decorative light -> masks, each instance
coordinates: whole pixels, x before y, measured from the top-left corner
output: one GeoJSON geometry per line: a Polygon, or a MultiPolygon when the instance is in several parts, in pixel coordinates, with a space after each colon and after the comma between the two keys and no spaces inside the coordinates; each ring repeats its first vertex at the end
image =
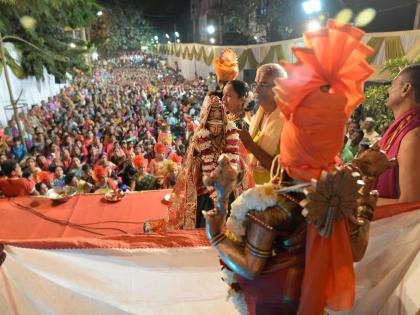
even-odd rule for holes
{"type": "Polygon", "coordinates": [[[169,33],[168,35],[166,32],[165,37],[169,39],[170,38],[169,33]]]}
{"type": "Polygon", "coordinates": [[[252,37],[257,41],[258,41],[258,37],[256,36],[252,37]]]}
{"type": "Polygon", "coordinates": [[[178,43],[180,43],[180,39],[179,38],[175,41],[178,43]]]}
{"type": "Polygon", "coordinates": [[[176,36],[177,38],[181,36],[179,34],[176,30],[174,34],[175,34],[175,38],[176,36]]]}
{"type": "Polygon", "coordinates": [[[159,39],[157,35],[155,35],[154,38],[157,42],[158,40],[159,39]]]}
{"type": "Polygon", "coordinates": [[[166,42],[169,44],[171,44],[171,41],[169,40],[166,42]]]}
{"type": "Polygon", "coordinates": [[[320,29],[321,28],[321,24],[317,21],[314,20],[310,22],[309,23],[307,27],[309,31],[315,31],[320,29]]]}
{"type": "Polygon", "coordinates": [[[215,27],[213,25],[209,25],[207,28],[207,31],[210,35],[214,33],[215,31],[215,27]]]}
{"type": "Polygon", "coordinates": [[[37,23],[35,19],[33,17],[29,16],[23,16],[20,18],[20,22],[22,26],[26,29],[30,30],[34,30],[37,23]]]}
{"type": "Polygon", "coordinates": [[[97,12],[97,16],[102,16],[103,14],[103,10],[102,12],[101,10],[97,12]]]}
{"type": "Polygon", "coordinates": [[[358,14],[355,19],[355,25],[358,27],[363,27],[367,25],[373,21],[375,19],[376,15],[376,10],[372,8],[368,8],[366,9],[365,9],[358,14]]]}
{"type": "Polygon", "coordinates": [[[347,23],[351,21],[353,15],[353,11],[351,9],[347,8],[346,8],[337,13],[336,17],[334,18],[340,23],[347,23]]]}
{"type": "Polygon", "coordinates": [[[71,48],[76,48],[76,44],[72,42],[69,44],[70,49],[71,48]]]}
{"type": "Polygon", "coordinates": [[[303,8],[306,14],[311,15],[309,14],[315,13],[321,11],[321,5],[320,0],[309,0],[302,3],[303,8]]]}
{"type": "Polygon", "coordinates": [[[213,44],[215,43],[215,38],[211,37],[213,38],[210,38],[210,43],[213,44]]]}

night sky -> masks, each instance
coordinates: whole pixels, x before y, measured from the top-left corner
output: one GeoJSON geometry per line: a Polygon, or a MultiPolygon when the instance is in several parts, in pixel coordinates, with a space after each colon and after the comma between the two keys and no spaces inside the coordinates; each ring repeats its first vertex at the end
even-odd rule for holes
{"type": "MultiPolygon", "coordinates": [[[[351,8],[356,14],[363,9],[369,7],[377,10],[377,15],[374,21],[362,29],[367,32],[384,32],[391,31],[408,30],[413,28],[416,5],[416,0],[321,0],[324,10],[329,11],[329,16],[334,17],[337,12],[344,8],[351,8]]],[[[150,20],[157,30],[159,36],[163,38],[164,34],[167,33],[173,36],[175,30],[181,34],[181,41],[188,42],[192,40],[192,23],[190,17],[190,0],[122,0],[117,3],[123,5],[127,2],[143,10],[146,17],[150,20]]],[[[296,6],[299,12],[291,13],[296,15],[297,20],[302,20],[302,30],[308,18],[304,13],[300,6],[296,6]]],[[[101,3],[110,2],[107,0],[100,0],[101,3]]],[[[294,0],[296,1],[303,2],[303,0],[294,0]]]]}
{"type": "Polygon", "coordinates": [[[374,8],[377,12],[375,20],[362,29],[367,32],[383,32],[394,31],[409,30],[413,29],[414,20],[416,8],[416,0],[323,0],[330,6],[334,8],[333,11],[336,12],[338,8],[350,7],[355,12],[359,12],[365,8],[374,8]]]}

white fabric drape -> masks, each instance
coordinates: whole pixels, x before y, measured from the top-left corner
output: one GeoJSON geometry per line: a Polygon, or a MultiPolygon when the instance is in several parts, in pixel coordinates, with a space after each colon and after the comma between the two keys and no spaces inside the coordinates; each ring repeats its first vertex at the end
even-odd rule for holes
{"type": "Polygon", "coordinates": [[[371,235],[366,255],[359,263],[355,264],[356,282],[356,302],[351,312],[329,312],[330,315],[357,315],[361,314],[378,315],[414,315],[420,309],[420,210],[418,210],[377,221],[372,223],[371,235]]]}
{"type": "Polygon", "coordinates": [[[209,247],[124,250],[120,249],[60,250],[37,250],[12,247],[7,247],[7,259],[2,267],[4,272],[0,276],[0,315],[15,315],[5,280],[5,275],[18,312],[22,315],[66,314],[115,315],[123,314],[160,315],[171,314],[212,315],[217,314],[230,315],[237,314],[232,304],[226,301],[227,288],[221,279],[221,273],[216,251],[209,247]]]}
{"type": "MultiPolygon", "coordinates": [[[[7,258],[0,270],[0,314],[8,315],[25,314],[99,314],[103,315],[136,314],[156,314],[160,315],[173,314],[237,314],[232,305],[226,301],[226,285],[221,281],[220,267],[215,249],[208,247],[140,249],[131,250],[111,249],[39,250],[6,246],[7,258]]],[[[355,264],[356,276],[356,301],[352,312],[329,313],[333,315],[358,315],[362,314],[377,315],[414,315],[420,306],[420,209],[378,221],[372,223],[370,243],[366,254],[362,261],[355,264]]]]}

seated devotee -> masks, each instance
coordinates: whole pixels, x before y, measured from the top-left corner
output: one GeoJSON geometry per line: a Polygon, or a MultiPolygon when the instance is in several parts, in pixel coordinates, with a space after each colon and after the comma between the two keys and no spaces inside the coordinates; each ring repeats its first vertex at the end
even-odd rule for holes
{"type": "Polygon", "coordinates": [[[22,160],[25,156],[27,153],[27,152],[24,145],[21,143],[20,138],[16,137],[14,138],[13,139],[13,143],[10,150],[11,155],[18,161],[22,160]]]}
{"type": "Polygon", "coordinates": [[[351,135],[349,147],[353,155],[353,157],[356,157],[359,151],[359,145],[362,141],[364,137],[364,134],[362,130],[358,129],[356,131],[355,129],[351,135]]]}
{"type": "Polygon", "coordinates": [[[353,154],[351,150],[350,145],[346,142],[348,142],[348,139],[346,135],[344,137],[344,145],[341,151],[340,152],[339,156],[344,164],[350,163],[353,159],[353,154]]]}
{"type": "Polygon", "coordinates": [[[78,179],[75,173],[73,172],[69,172],[65,177],[65,185],[67,186],[71,186],[75,188],[77,194],[82,194],[89,193],[92,191],[93,185],[81,179],[78,179]]]}
{"type": "Polygon", "coordinates": [[[172,153],[165,162],[164,165],[164,171],[163,188],[166,189],[172,188],[175,186],[177,177],[181,166],[182,158],[175,153],[172,153]]]}
{"type": "Polygon", "coordinates": [[[35,184],[26,178],[22,178],[22,171],[20,165],[14,160],[8,160],[2,163],[1,168],[6,178],[0,179],[0,189],[6,197],[11,197],[27,195],[39,195],[35,188],[35,184]]]}
{"type": "Polygon", "coordinates": [[[149,168],[151,175],[152,175],[157,179],[159,187],[163,185],[164,169],[164,163],[166,159],[166,155],[168,154],[168,150],[166,146],[162,143],[158,143],[154,146],[155,158],[150,161],[149,168]]]}
{"type": "Polygon", "coordinates": [[[420,201],[420,164],[417,159],[420,155],[420,65],[412,65],[403,69],[393,81],[391,86],[388,91],[389,97],[386,105],[393,113],[395,120],[392,124],[386,131],[380,141],[380,147],[387,153],[388,157],[397,159],[397,166],[389,170],[379,177],[376,187],[380,196],[379,204],[387,204],[399,202],[420,201]]]}
{"type": "Polygon", "coordinates": [[[147,167],[147,160],[141,155],[139,155],[134,158],[133,163],[137,171],[132,177],[131,186],[131,191],[138,191],[151,190],[156,187],[156,178],[150,174],[146,171],[147,167]]]}
{"type": "Polygon", "coordinates": [[[93,178],[94,178],[96,182],[94,188],[93,187],[94,192],[99,194],[106,193],[111,190],[113,190],[117,189],[117,185],[116,184],[112,179],[108,177],[108,170],[105,168],[101,166],[97,166],[94,170],[93,178]]]}
{"type": "Polygon", "coordinates": [[[364,136],[363,140],[365,140],[371,144],[372,144],[376,143],[379,138],[379,134],[374,130],[375,123],[374,119],[371,117],[367,117],[364,121],[363,125],[364,129],[363,128],[364,136]]]}
{"type": "Polygon", "coordinates": [[[279,154],[280,146],[280,137],[283,123],[280,114],[280,112],[276,104],[273,89],[275,80],[281,78],[285,78],[287,75],[285,70],[279,64],[265,64],[258,68],[254,84],[252,85],[253,89],[255,102],[259,106],[258,110],[251,120],[249,132],[245,129],[239,130],[240,139],[247,150],[252,155],[249,162],[250,166],[253,171],[253,176],[256,184],[263,184],[270,180],[270,170],[274,157],[279,154]]]}
{"type": "Polygon", "coordinates": [[[55,188],[60,188],[64,187],[65,183],[65,175],[62,167],[60,166],[54,166],[56,167],[52,170],[53,176],[53,182],[52,186],[55,188]]]}

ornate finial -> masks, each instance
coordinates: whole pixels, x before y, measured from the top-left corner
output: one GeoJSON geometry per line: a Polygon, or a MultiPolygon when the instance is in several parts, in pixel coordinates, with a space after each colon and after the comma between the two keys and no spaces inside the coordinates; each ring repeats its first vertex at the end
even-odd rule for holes
{"type": "Polygon", "coordinates": [[[305,193],[307,197],[301,204],[304,208],[303,213],[306,217],[309,223],[314,224],[322,237],[328,237],[332,234],[334,223],[342,221],[344,217],[348,217],[353,221],[353,215],[358,205],[358,200],[361,196],[358,190],[363,186],[363,182],[359,180],[357,175],[347,170],[342,170],[328,173],[323,172],[319,180],[312,181],[312,189],[308,189],[305,193]]]}

